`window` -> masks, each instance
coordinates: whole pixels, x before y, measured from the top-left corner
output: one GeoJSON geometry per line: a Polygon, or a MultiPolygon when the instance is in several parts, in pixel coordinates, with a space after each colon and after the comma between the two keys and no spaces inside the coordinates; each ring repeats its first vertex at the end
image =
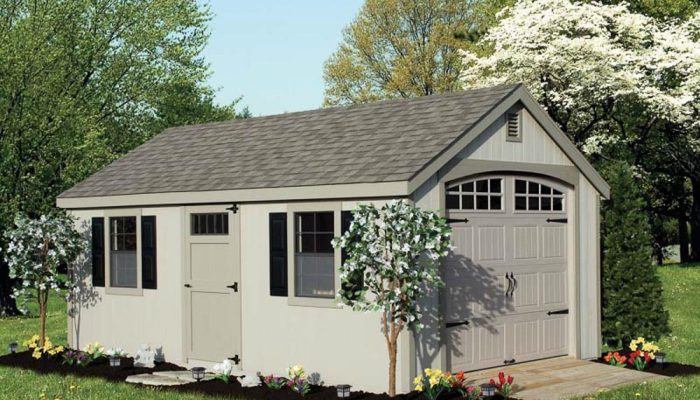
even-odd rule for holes
{"type": "Polygon", "coordinates": [[[560,191],[550,186],[531,181],[520,179],[515,179],[515,211],[564,211],[564,194],[560,191]]]}
{"type": "Polygon", "coordinates": [[[110,286],[114,287],[133,288],[137,288],[137,226],[136,217],[112,217],[110,220],[110,286]]]}
{"type": "Polygon", "coordinates": [[[229,232],[229,217],[228,213],[208,213],[204,214],[191,214],[191,235],[227,235],[229,232]]]}
{"type": "Polygon", "coordinates": [[[331,244],[334,234],[334,212],[299,212],[294,214],[295,260],[295,296],[300,297],[333,298],[335,294],[334,259],[335,252],[331,244]]]}
{"type": "Polygon", "coordinates": [[[502,210],[503,200],[503,178],[485,178],[483,179],[478,179],[451,186],[447,188],[446,209],[467,210],[490,211],[502,210]]]}
{"type": "Polygon", "coordinates": [[[506,114],[506,141],[522,142],[521,112],[510,112],[506,114]]]}

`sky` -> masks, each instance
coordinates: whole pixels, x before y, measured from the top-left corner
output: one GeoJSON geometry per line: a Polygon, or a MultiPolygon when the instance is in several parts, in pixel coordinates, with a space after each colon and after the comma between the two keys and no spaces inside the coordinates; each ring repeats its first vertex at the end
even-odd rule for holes
{"type": "Polygon", "coordinates": [[[247,105],[254,116],[267,115],[319,108],[323,100],[323,64],[336,49],[342,38],[342,30],[354,19],[364,0],[210,0],[213,18],[209,25],[211,34],[208,45],[203,54],[209,64],[212,73],[208,83],[217,90],[216,103],[227,104],[243,95],[242,105],[247,105]]]}

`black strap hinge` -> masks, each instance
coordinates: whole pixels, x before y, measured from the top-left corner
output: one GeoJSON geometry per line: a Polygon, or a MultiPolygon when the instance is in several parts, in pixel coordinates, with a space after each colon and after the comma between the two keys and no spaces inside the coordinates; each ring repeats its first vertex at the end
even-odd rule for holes
{"type": "Polygon", "coordinates": [[[231,285],[226,286],[226,287],[234,290],[234,292],[238,292],[238,282],[235,282],[231,285]]]}
{"type": "Polygon", "coordinates": [[[467,223],[470,221],[466,218],[460,219],[454,219],[450,218],[452,219],[447,219],[447,223],[467,223]]]}
{"type": "Polygon", "coordinates": [[[450,328],[463,325],[469,325],[469,321],[461,321],[457,322],[450,322],[446,323],[446,328],[450,328]]]}
{"type": "Polygon", "coordinates": [[[237,365],[239,364],[241,360],[238,354],[237,354],[232,357],[228,359],[232,361],[237,365]]]}
{"type": "Polygon", "coordinates": [[[566,223],[568,222],[568,218],[549,218],[545,221],[548,223],[566,223]]]}
{"type": "Polygon", "coordinates": [[[240,207],[236,204],[234,204],[230,207],[226,209],[228,210],[235,214],[238,212],[239,208],[240,207]]]}
{"type": "Polygon", "coordinates": [[[561,310],[551,311],[547,312],[547,315],[554,315],[569,314],[569,310],[568,309],[565,309],[561,310]]]}

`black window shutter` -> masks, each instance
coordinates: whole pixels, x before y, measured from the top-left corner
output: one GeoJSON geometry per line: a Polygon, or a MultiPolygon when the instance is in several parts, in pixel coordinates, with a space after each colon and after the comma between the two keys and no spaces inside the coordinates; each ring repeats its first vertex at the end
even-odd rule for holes
{"type": "Polygon", "coordinates": [[[270,296],[288,296],[287,273],[288,268],[287,253],[287,217],[286,213],[269,213],[269,238],[270,260],[270,296]]]}
{"type": "Polygon", "coordinates": [[[92,285],[95,287],[105,287],[105,265],[104,260],[105,254],[104,235],[105,237],[104,228],[104,218],[100,217],[92,217],[91,242],[92,272],[92,285]]]}
{"type": "Polygon", "coordinates": [[[147,289],[157,289],[157,263],[156,240],[156,216],[141,216],[142,266],[142,288],[147,289]]]}

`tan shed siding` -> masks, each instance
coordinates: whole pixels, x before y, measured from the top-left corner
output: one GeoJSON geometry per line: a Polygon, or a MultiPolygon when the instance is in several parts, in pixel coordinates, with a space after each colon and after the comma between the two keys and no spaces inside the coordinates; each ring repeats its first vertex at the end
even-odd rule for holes
{"type": "MultiPolygon", "coordinates": [[[[444,346],[440,338],[442,333],[440,311],[440,301],[439,290],[435,290],[432,294],[420,301],[420,310],[423,315],[422,321],[425,327],[414,335],[415,347],[415,357],[416,363],[414,371],[422,371],[426,368],[445,368],[444,346]]],[[[440,210],[440,215],[444,216],[442,193],[437,176],[433,176],[424,183],[414,194],[413,199],[417,207],[428,210],[440,210]]]]}
{"type": "MultiPolygon", "coordinates": [[[[78,327],[77,319],[69,321],[71,347],[81,347],[90,342],[98,341],[106,347],[120,347],[130,354],[135,354],[142,343],[158,347],[162,346],[166,360],[176,363],[183,363],[182,344],[181,296],[182,284],[181,274],[182,270],[182,239],[181,208],[177,207],[141,209],[142,215],[155,215],[157,227],[157,272],[158,286],[156,290],[144,289],[143,296],[106,294],[104,288],[95,288],[97,300],[95,305],[81,308],[80,323],[78,327]]],[[[89,227],[92,217],[103,217],[103,211],[73,211],[72,213],[89,227]]],[[[91,277],[88,270],[87,282],[89,286],[91,277]]],[[[85,268],[92,268],[88,263],[85,268]]]]}
{"type": "MultiPolygon", "coordinates": [[[[269,294],[269,239],[268,216],[270,212],[287,212],[287,204],[247,204],[241,206],[241,242],[242,344],[242,369],[249,371],[259,371],[265,374],[284,374],[287,367],[296,364],[303,364],[309,373],[319,373],[326,384],[349,383],[355,389],[382,392],[387,390],[387,376],[388,360],[385,341],[380,329],[379,313],[356,313],[348,309],[290,305],[287,297],[274,297],[269,294]]],[[[409,389],[408,378],[402,376],[404,357],[399,353],[397,384],[399,390],[409,389]]],[[[355,206],[356,202],[344,202],[341,209],[348,210],[355,206]]],[[[293,265],[290,259],[288,273],[293,274],[293,265]]]]}
{"type": "Polygon", "coordinates": [[[599,236],[599,194],[586,178],[581,175],[578,191],[579,205],[578,209],[579,233],[579,283],[580,357],[585,359],[598,357],[601,349],[600,324],[601,319],[600,308],[600,259],[599,236]]]}
{"type": "Polygon", "coordinates": [[[527,110],[522,109],[522,142],[506,141],[506,129],[505,118],[500,118],[466,148],[461,154],[461,158],[502,161],[536,163],[572,166],[573,164],[566,155],[557,145],[527,110]]]}

